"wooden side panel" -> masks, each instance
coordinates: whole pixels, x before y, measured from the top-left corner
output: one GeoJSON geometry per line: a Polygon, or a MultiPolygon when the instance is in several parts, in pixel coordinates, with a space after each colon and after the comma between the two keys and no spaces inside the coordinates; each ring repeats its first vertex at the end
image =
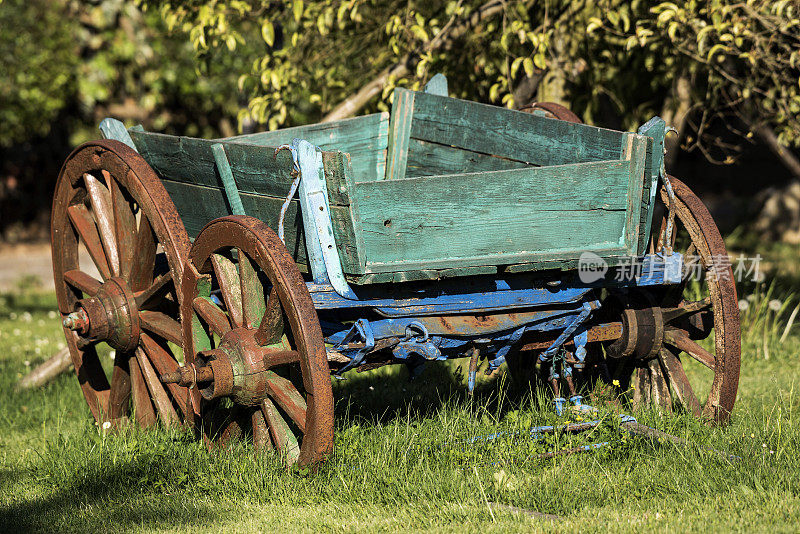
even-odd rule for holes
{"type": "MultiPolygon", "coordinates": [[[[218,142],[201,139],[165,135],[131,130],[131,135],[140,153],[161,178],[178,182],[201,185],[214,188],[221,187],[222,183],[212,151],[211,146],[218,142]]],[[[259,194],[282,198],[287,195],[292,181],[291,172],[292,167],[291,156],[288,151],[282,151],[275,155],[274,148],[240,143],[223,142],[224,147],[238,190],[242,193],[259,194]]],[[[328,183],[330,202],[335,205],[345,205],[349,204],[345,188],[341,188],[342,183],[333,178],[328,183]]]]}
{"type": "MultiPolygon", "coordinates": [[[[174,203],[190,237],[195,237],[206,224],[216,218],[230,214],[224,193],[221,187],[211,187],[163,179],[161,180],[174,203]]],[[[349,273],[358,274],[363,272],[356,247],[349,207],[334,206],[330,209],[337,246],[344,270],[349,273]]],[[[284,199],[248,193],[241,193],[241,200],[246,213],[265,222],[273,229],[277,228],[279,215],[284,199]]],[[[302,218],[299,211],[299,202],[296,200],[291,203],[284,220],[286,244],[287,248],[298,263],[307,264],[302,218]]]]}
{"type": "Polygon", "coordinates": [[[606,161],[554,167],[539,167],[500,171],[359,183],[352,193],[356,201],[366,250],[366,273],[520,263],[564,257],[572,259],[587,249],[618,250],[623,253],[619,240],[625,228],[630,161],[606,161]]]}
{"type": "Polygon", "coordinates": [[[472,151],[458,149],[448,146],[410,138],[408,150],[406,177],[425,176],[448,174],[459,174],[529,167],[525,163],[509,160],[472,151]]]}
{"type": "MultiPolygon", "coordinates": [[[[591,126],[558,121],[499,107],[423,93],[414,93],[410,138],[432,142],[535,165],[546,166],[619,159],[623,133],[591,126]]],[[[397,88],[395,99],[410,91],[397,88]]]]}
{"type": "Polygon", "coordinates": [[[301,126],[228,138],[223,141],[274,147],[284,144],[290,144],[294,138],[303,139],[327,151],[339,150],[350,154],[353,170],[360,181],[368,181],[383,178],[388,140],[389,114],[384,112],[339,121],[301,126]]]}

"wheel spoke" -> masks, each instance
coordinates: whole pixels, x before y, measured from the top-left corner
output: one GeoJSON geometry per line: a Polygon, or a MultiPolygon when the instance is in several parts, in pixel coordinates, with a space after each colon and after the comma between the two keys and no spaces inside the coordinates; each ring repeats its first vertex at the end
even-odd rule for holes
{"type": "Polygon", "coordinates": [[[71,223],[82,240],[86,249],[102,277],[105,279],[112,277],[109,263],[95,223],[87,207],[82,204],[76,204],[66,209],[71,223]]]}
{"type": "Polygon", "coordinates": [[[710,295],[705,298],[698,301],[691,302],[687,302],[676,308],[663,310],[663,318],[664,322],[669,322],[687,315],[692,315],[710,308],[712,304],[710,295]]]}
{"type": "Polygon", "coordinates": [[[172,282],[172,274],[168,272],[157,277],[149,287],[135,294],[135,301],[140,309],[145,307],[153,301],[159,301],[165,296],[172,287],[169,282],[172,282]]]}
{"type": "Polygon", "coordinates": [[[92,207],[99,231],[101,241],[106,254],[112,276],[119,276],[119,254],[115,238],[115,233],[113,221],[113,212],[109,190],[100,183],[92,174],[85,173],[84,178],[92,205],[92,207]]]}
{"type": "Polygon", "coordinates": [[[658,358],[653,358],[648,361],[648,366],[650,374],[651,396],[651,403],[655,405],[660,409],[670,412],[672,411],[672,402],[669,388],[660,364],[658,358]]]}
{"type": "Polygon", "coordinates": [[[212,254],[212,262],[228,313],[232,321],[235,326],[244,326],[244,322],[242,312],[242,298],[241,285],[236,267],[231,260],[220,254],[212,254]]]}
{"type": "Polygon", "coordinates": [[[270,290],[266,305],[266,309],[260,323],[259,328],[255,336],[256,342],[263,346],[275,344],[279,342],[283,335],[284,327],[283,313],[276,288],[273,286],[270,290]]]}
{"type": "Polygon", "coordinates": [[[207,297],[197,297],[192,302],[193,308],[200,317],[209,327],[214,333],[221,337],[232,329],[227,315],[207,297]]]}
{"type": "Polygon", "coordinates": [[[267,391],[270,396],[297,425],[301,433],[305,433],[306,418],[307,406],[306,401],[303,397],[297,390],[291,381],[274,373],[270,372],[266,384],[267,391]]]}
{"type": "Polygon", "coordinates": [[[135,217],[119,183],[104,169],[102,173],[110,192],[112,206],[115,235],[119,258],[119,274],[123,279],[130,280],[134,262],[134,257],[136,253],[137,227],[135,217]]]}
{"type": "Polygon", "coordinates": [[[685,330],[675,329],[666,329],[664,333],[664,338],[665,342],[675,347],[684,352],[713,371],[715,368],[715,359],[714,355],[710,353],[694,341],[690,339],[688,334],[685,330]]]}
{"type": "Polygon", "coordinates": [[[117,351],[115,355],[109,398],[108,414],[112,422],[127,417],[129,413],[129,406],[131,395],[131,384],[129,362],[132,354],[128,352],[117,351]]]}
{"type": "Polygon", "coordinates": [[[640,366],[633,369],[635,373],[634,398],[633,402],[635,406],[639,407],[648,405],[650,402],[650,396],[651,390],[649,369],[645,366],[640,366]]]}
{"type": "Polygon", "coordinates": [[[181,325],[176,321],[164,313],[156,311],[142,310],[139,314],[142,328],[178,345],[182,345],[182,336],[181,325]]]}
{"type": "MultiPolygon", "coordinates": [[[[154,339],[145,333],[141,333],[140,339],[142,347],[150,361],[153,365],[159,376],[173,373],[179,369],[179,365],[172,355],[154,339]]],[[[174,384],[167,384],[167,388],[183,413],[188,414],[188,389],[179,386],[174,384]]]]}
{"type": "Polygon", "coordinates": [[[237,417],[235,417],[226,423],[219,436],[219,444],[223,447],[232,441],[242,437],[242,426],[237,417]]]}
{"type": "Polygon", "coordinates": [[[86,273],[79,270],[71,270],[64,273],[64,279],[66,283],[88,296],[94,296],[102,285],[102,283],[86,273]]]}
{"type": "Polygon", "coordinates": [[[136,357],[150,392],[153,402],[157,408],[159,417],[164,425],[168,427],[174,424],[178,424],[180,421],[166,391],[161,383],[158,375],[154,369],[146,354],[141,348],[136,348],[136,357]]]}
{"type": "Polygon", "coordinates": [[[273,442],[280,453],[286,455],[287,462],[290,466],[295,463],[299,457],[300,451],[299,445],[297,439],[294,435],[274,404],[270,399],[265,399],[261,404],[261,409],[268,425],[273,442]]]}
{"type": "Polygon", "coordinates": [[[141,291],[148,287],[153,281],[157,247],[157,240],[151,225],[146,217],[142,213],[136,238],[135,249],[135,257],[130,279],[130,285],[133,292],[141,291]]]}
{"type": "Polygon", "coordinates": [[[251,261],[244,252],[240,250],[238,255],[240,282],[241,286],[240,290],[242,298],[243,320],[245,326],[253,328],[258,327],[258,322],[264,313],[266,308],[262,284],[254,267],[251,261]]]}
{"type": "Polygon", "coordinates": [[[129,361],[131,384],[135,418],[139,425],[143,427],[148,427],[155,423],[157,417],[141,370],[137,359],[132,357],[129,361]]]}
{"type": "Polygon", "coordinates": [[[274,448],[271,441],[268,428],[263,414],[260,409],[257,409],[252,412],[251,420],[253,436],[253,443],[256,450],[260,450],[264,449],[269,450],[273,450],[274,448]]]}
{"type": "Polygon", "coordinates": [[[663,368],[679,402],[692,414],[699,417],[701,413],[700,404],[692,388],[679,359],[670,351],[662,347],[659,356],[663,368]]]}
{"type": "Polygon", "coordinates": [[[300,363],[301,357],[299,352],[292,350],[276,350],[273,348],[261,348],[261,353],[265,368],[269,369],[273,367],[289,364],[300,363]]]}

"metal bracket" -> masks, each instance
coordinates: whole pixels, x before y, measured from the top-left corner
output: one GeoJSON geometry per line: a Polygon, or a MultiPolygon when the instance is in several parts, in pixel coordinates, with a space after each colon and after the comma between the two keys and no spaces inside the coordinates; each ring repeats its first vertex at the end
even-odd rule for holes
{"type": "Polygon", "coordinates": [[[375,345],[375,339],[369,321],[365,319],[358,319],[347,333],[341,342],[334,348],[339,351],[348,350],[348,346],[351,341],[355,340],[357,336],[364,341],[364,347],[358,349],[350,362],[336,373],[340,375],[348,370],[361,364],[368,353],[374,349],[375,345]]]}
{"type": "Polygon", "coordinates": [[[358,300],[344,277],[333,231],[321,151],[316,146],[302,139],[294,139],[292,143],[293,157],[296,155],[301,178],[299,186],[299,196],[308,256],[314,282],[318,284],[330,284],[339,295],[347,299],[358,300]]]}
{"type": "Polygon", "coordinates": [[[556,354],[558,350],[584,321],[588,318],[591,313],[598,305],[597,301],[584,303],[581,311],[569,325],[564,330],[559,337],[555,340],[552,345],[539,356],[539,362],[545,362],[552,359],[556,354]]]}

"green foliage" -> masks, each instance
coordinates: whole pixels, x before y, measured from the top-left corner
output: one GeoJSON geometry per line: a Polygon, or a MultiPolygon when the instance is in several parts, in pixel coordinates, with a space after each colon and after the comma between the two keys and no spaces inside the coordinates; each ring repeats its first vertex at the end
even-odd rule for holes
{"type": "Polygon", "coordinates": [[[0,147],[38,135],[44,135],[49,131],[50,125],[67,103],[74,84],[73,72],[79,63],[73,37],[77,27],[69,18],[64,5],[43,0],[7,0],[0,9],[0,103],[0,147]]]}
{"type": "Polygon", "coordinates": [[[797,69],[800,53],[796,2],[756,0],[744,3],[723,0],[657,4],[643,0],[481,2],[464,0],[437,3],[424,1],[326,0],[320,2],[248,0],[197,0],[177,3],[161,0],[140,0],[144,5],[158,9],[170,28],[181,29],[190,39],[198,55],[207,62],[233,57],[246,58],[247,68],[241,71],[238,86],[248,96],[248,109],[240,111],[239,121],[254,119],[272,128],[318,120],[393,65],[402,65],[387,78],[380,78],[381,98],[368,101],[366,111],[386,110],[394,86],[419,87],[438,71],[448,75],[453,95],[518,108],[533,99],[568,102],[587,119],[619,115],[622,128],[634,128],[655,114],[670,115],[682,105],[675,88],[682,79],[691,89],[690,102],[697,103],[696,144],[709,141],[703,137],[711,122],[722,117],[728,125],[733,117],[751,127],[766,124],[775,128],[782,143],[800,143],[800,126],[796,118],[800,103],[797,69]]]}
{"type": "Polygon", "coordinates": [[[7,146],[47,134],[56,120],[65,122],[65,129],[72,132],[71,145],[97,136],[96,124],[106,116],[112,116],[158,130],[202,136],[215,136],[221,130],[233,135],[233,127],[226,124],[238,109],[235,71],[247,68],[231,56],[229,63],[214,65],[199,77],[192,47],[183,37],[170,35],[158,13],[142,13],[133,3],[108,0],[81,2],[76,0],[34,1],[12,0],[3,4],[0,13],[0,120],[4,126],[0,134],[0,146],[7,146]]]}

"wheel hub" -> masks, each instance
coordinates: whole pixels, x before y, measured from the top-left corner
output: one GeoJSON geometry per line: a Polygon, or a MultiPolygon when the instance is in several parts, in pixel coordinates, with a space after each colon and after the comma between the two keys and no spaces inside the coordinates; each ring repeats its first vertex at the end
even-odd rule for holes
{"type": "Polygon", "coordinates": [[[657,356],[662,345],[664,334],[664,322],[661,307],[649,307],[641,309],[624,309],[622,315],[622,333],[619,339],[607,346],[606,351],[609,356],[615,358],[622,358],[632,356],[638,359],[650,359],[657,356]]]}
{"type": "Polygon", "coordinates": [[[265,362],[265,358],[278,356],[284,351],[280,347],[262,347],[255,340],[256,329],[236,328],[224,335],[217,348],[198,352],[194,363],[183,367],[174,373],[162,376],[162,383],[177,383],[182,386],[196,386],[204,399],[209,400],[228,396],[237,404],[248,406],[257,406],[268,397],[267,389],[270,378],[273,374],[265,362]]]}
{"type": "Polygon", "coordinates": [[[114,277],[107,280],[93,297],[82,299],[76,303],[75,310],[63,319],[63,325],[67,328],[76,332],[83,336],[93,340],[104,341],[116,349],[127,352],[132,350],[139,344],[140,328],[138,310],[133,293],[123,278],[114,277]]]}

